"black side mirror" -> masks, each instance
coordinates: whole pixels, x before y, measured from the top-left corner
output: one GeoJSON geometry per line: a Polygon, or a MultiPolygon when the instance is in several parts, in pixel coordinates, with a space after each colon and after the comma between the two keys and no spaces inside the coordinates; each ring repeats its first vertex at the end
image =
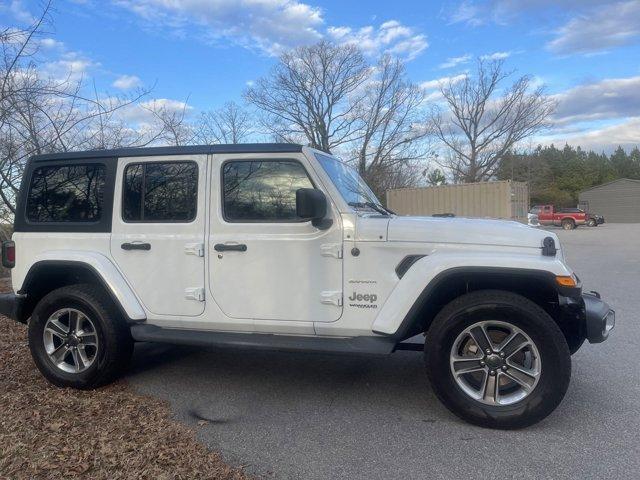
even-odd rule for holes
{"type": "Polygon", "coordinates": [[[312,224],[318,228],[325,229],[331,225],[331,220],[324,219],[327,212],[327,199],[323,192],[317,189],[309,188],[301,188],[296,191],[296,212],[298,217],[307,220],[311,220],[312,224]]]}

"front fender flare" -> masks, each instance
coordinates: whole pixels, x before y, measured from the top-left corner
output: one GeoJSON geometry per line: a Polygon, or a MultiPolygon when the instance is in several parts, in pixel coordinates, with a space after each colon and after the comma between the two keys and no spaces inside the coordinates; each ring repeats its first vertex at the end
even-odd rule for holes
{"type": "Polygon", "coordinates": [[[133,321],[141,321],[146,319],[146,313],[131,288],[115,265],[105,256],[96,252],[80,251],[53,250],[43,252],[36,256],[26,276],[18,293],[27,293],[28,285],[37,269],[50,265],[58,265],[80,266],[90,269],[101,281],[113,300],[118,303],[123,312],[133,321]]]}
{"type": "Polygon", "coordinates": [[[489,255],[485,254],[459,253],[451,254],[447,253],[425,256],[413,264],[400,280],[393,290],[376,317],[372,325],[372,329],[375,333],[389,335],[401,335],[407,329],[406,320],[410,318],[412,309],[420,305],[424,301],[428,301],[429,293],[433,291],[439,283],[451,275],[467,272],[472,273],[504,273],[550,277],[557,275],[571,275],[571,271],[559,259],[540,256],[509,254],[501,254],[489,255]]]}

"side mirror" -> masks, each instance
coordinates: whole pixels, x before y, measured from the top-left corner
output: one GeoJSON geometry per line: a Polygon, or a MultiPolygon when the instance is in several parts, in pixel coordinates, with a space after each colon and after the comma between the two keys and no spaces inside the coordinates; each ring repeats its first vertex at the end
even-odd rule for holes
{"type": "Polygon", "coordinates": [[[331,225],[331,221],[324,218],[327,212],[327,199],[323,192],[317,189],[309,188],[301,188],[296,191],[296,210],[297,216],[305,220],[311,220],[312,224],[318,228],[325,229],[331,225]]]}

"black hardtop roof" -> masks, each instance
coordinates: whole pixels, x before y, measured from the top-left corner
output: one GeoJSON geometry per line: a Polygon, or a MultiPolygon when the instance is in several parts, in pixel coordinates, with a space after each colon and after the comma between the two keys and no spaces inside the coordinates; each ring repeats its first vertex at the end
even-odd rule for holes
{"type": "Polygon", "coordinates": [[[245,144],[227,144],[205,145],[179,146],[147,147],[141,148],[137,147],[86,151],[79,151],[34,155],[31,161],[38,162],[43,161],[106,158],[145,156],[185,155],[204,154],[262,153],[296,153],[302,151],[302,145],[286,143],[249,143],[245,144]]]}

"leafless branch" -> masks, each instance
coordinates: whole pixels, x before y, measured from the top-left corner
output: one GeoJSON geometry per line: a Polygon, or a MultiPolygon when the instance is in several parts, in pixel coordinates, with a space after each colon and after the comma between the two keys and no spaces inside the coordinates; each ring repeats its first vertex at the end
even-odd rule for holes
{"type": "Polygon", "coordinates": [[[518,143],[550,126],[549,119],[555,108],[555,103],[546,95],[543,87],[533,88],[530,76],[522,76],[506,89],[500,90],[501,85],[513,72],[506,72],[502,61],[486,62],[478,59],[476,76],[468,76],[461,81],[451,81],[440,88],[449,112],[443,113],[441,109],[434,109],[431,116],[436,136],[448,150],[441,165],[449,169],[455,180],[463,182],[474,182],[491,179],[495,174],[501,158],[518,143]]]}
{"type": "Polygon", "coordinates": [[[245,94],[245,99],[264,113],[263,124],[274,135],[282,138],[303,137],[310,146],[328,152],[352,139],[358,123],[355,113],[363,93],[360,88],[370,75],[370,71],[360,51],[354,45],[335,45],[324,41],[315,45],[300,47],[282,55],[278,63],[269,75],[258,80],[255,86],[248,88],[245,94]]]}
{"type": "Polygon", "coordinates": [[[360,123],[360,132],[353,144],[358,170],[376,193],[382,195],[386,189],[410,186],[420,180],[417,163],[424,160],[429,150],[428,137],[430,130],[423,108],[425,96],[421,89],[406,79],[403,62],[386,55],[378,63],[374,70],[374,74],[366,86],[364,95],[355,111],[360,123]]]}
{"type": "Polygon", "coordinates": [[[227,102],[220,108],[216,110],[204,112],[199,117],[195,127],[196,131],[196,137],[199,143],[208,144],[224,143],[225,144],[234,144],[241,143],[247,139],[251,134],[253,130],[253,121],[249,112],[238,105],[234,102],[227,102]]]}

